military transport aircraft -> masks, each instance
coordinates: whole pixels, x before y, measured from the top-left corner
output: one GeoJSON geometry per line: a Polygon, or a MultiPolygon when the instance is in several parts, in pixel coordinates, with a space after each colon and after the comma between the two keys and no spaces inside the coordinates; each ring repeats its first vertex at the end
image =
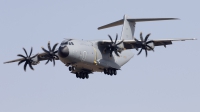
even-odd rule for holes
{"type": "Polygon", "coordinates": [[[43,52],[32,56],[32,47],[29,55],[24,47],[23,49],[26,55],[18,54],[20,58],[12,61],[4,62],[7,63],[18,62],[18,66],[25,61],[24,67],[24,71],[26,71],[27,64],[33,71],[34,69],[31,65],[37,65],[41,61],[46,61],[46,65],[50,60],[55,66],[55,60],[59,60],[65,64],[73,74],[76,74],[76,77],[82,79],[89,78],[89,74],[91,74],[94,72],[103,72],[109,75],[116,75],[118,70],[131,59],[134,55],[131,49],[139,50],[138,55],[144,50],[146,55],[148,51],[154,51],[154,46],[162,46],[166,47],[166,45],[171,45],[172,41],[176,41],[195,40],[195,38],[181,39],[163,39],[149,40],[150,34],[147,34],[144,38],[141,32],[140,35],[140,40],[134,37],[135,26],[136,22],[152,21],[165,20],[175,20],[178,18],[139,18],[137,19],[129,18],[126,14],[123,19],[100,27],[98,29],[102,29],[117,26],[123,24],[122,32],[120,40],[118,40],[118,35],[116,35],[115,41],[109,34],[108,36],[110,40],[100,40],[88,41],[72,39],[66,39],[62,41],[58,49],[56,49],[57,43],[51,48],[49,41],[48,46],[48,50],[42,47],[43,52]]]}

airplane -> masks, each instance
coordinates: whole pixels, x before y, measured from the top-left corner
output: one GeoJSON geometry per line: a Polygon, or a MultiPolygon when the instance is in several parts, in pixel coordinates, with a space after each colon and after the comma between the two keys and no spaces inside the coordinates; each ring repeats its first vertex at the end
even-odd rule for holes
{"type": "Polygon", "coordinates": [[[94,72],[103,72],[108,75],[112,76],[113,75],[117,75],[117,70],[121,70],[121,67],[127,63],[134,55],[131,49],[139,50],[138,55],[144,50],[147,57],[149,51],[154,51],[155,46],[162,46],[166,47],[166,45],[171,45],[173,40],[174,41],[196,40],[196,38],[174,39],[161,39],[149,40],[150,33],[145,36],[144,38],[142,33],[140,33],[140,40],[134,37],[135,27],[137,22],[155,21],[168,20],[176,20],[179,18],[135,18],[130,18],[126,15],[124,15],[123,19],[111,23],[100,27],[97,29],[99,30],[120,25],[123,25],[120,39],[118,39],[118,35],[116,35],[115,40],[108,34],[109,40],[96,40],[90,41],[86,40],[68,39],[64,39],[60,45],[57,49],[58,42],[51,48],[50,42],[48,42],[48,50],[42,47],[43,52],[32,56],[33,47],[30,52],[29,55],[24,47],[23,49],[26,55],[18,54],[20,58],[15,60],[4,62],[4,64],[7,63],[18,62],[18,66],[24,62],[25,62],[24,67],[24,71],[26,71],[27,64],[33,71],[34,69],[32,65],[37,65],[41,61],[46,61],[45,65],[52,61],[55,67],[55,60],[59,60],[67,66],[70,72],[76,75],[77,78],[84,79],[88,79],[90,74],[94,72]]]}

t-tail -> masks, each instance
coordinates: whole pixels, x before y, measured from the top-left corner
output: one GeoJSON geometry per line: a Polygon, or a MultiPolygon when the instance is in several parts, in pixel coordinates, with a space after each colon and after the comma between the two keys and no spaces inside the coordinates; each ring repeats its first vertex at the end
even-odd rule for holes
{"type": "Polygon", "coordinates": [[[98,30],[107,28],[116,26],[124,24],[123,25],[122,29],[121,38],[119,39],[124,40],[122,39],[127,40],[133,40],[134,38],[135,26],[136,22],[140,22],[151,21],[168,20],[175,20],[179,18],[130,18],[126,15],[124,15],[124,18],[115,22],[113,22],[109,24],[99,27],[98,30]]]}

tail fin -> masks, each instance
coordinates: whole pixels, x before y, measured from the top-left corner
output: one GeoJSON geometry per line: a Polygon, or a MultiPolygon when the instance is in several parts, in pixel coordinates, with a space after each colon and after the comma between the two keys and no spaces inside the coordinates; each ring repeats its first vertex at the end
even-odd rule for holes
{"type": "Polygon", "coordinates": [[[126,15],[124,15],[123,23],[124,23],[122,30],[121,37],[121,41],[122,39],[126,40],[130,40],[134,39],[135,25],[135,21],[130,22],[132,21],[128,21],[128,16],[126,15]]]}
{"type": "Polygon", "coordinates": [[[178,18],[142,18],[136,19],[130,18],[126,15],[124,15],[124,18],[118,21],[102,26],[98,28],[98,30],[107,28],[116,26],[124,24],[123,25],[121,36],[121,41],[122,39],[126,40],[130,40],[134,39],[135,26],[136,22],[140,22],[151,21],[168,20],[174,20],[178,18]]]}

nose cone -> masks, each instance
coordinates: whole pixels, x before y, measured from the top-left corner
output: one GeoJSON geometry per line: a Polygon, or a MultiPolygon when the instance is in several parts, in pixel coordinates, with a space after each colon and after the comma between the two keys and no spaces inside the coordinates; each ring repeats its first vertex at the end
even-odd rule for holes
{"type": "Polygon", "coordinates": [[[62,47],[60,46],[58,50],[58,55],[63,58],[67,57],[69,54],[69,50],[67,46],[62,47]]]}

